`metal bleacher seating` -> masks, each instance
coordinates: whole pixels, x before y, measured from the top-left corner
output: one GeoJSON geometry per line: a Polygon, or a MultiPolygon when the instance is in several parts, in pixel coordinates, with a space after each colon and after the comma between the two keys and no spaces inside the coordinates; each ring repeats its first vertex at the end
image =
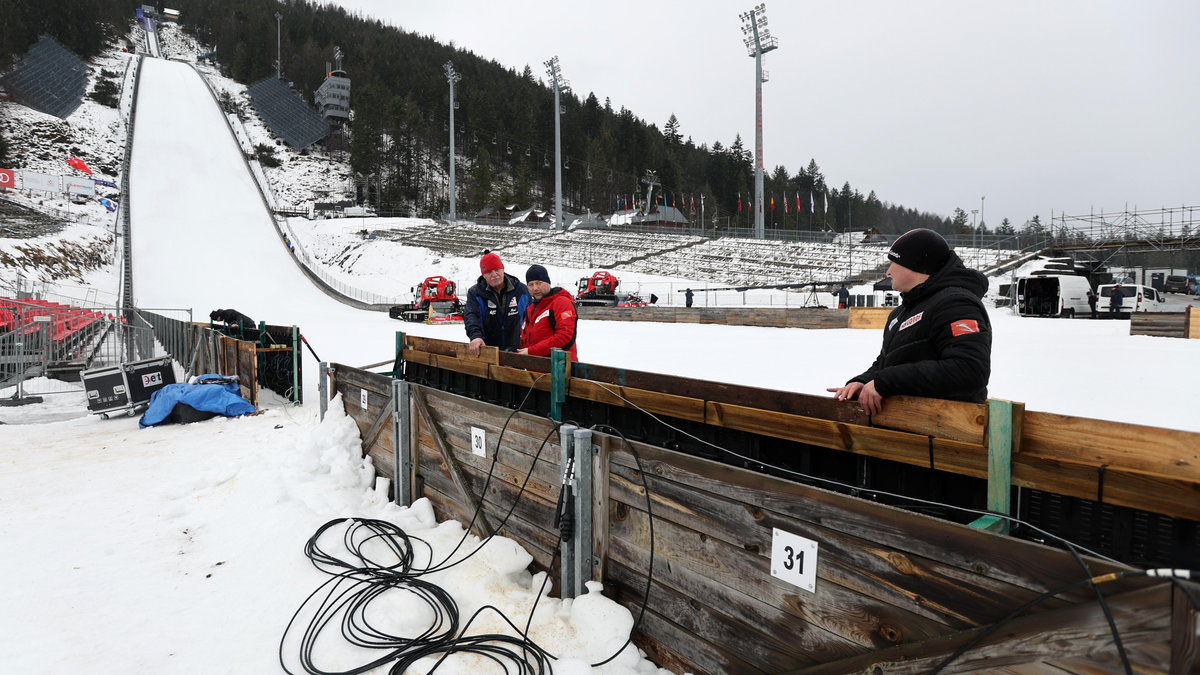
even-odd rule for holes
{"type": "Polygon", "coordinates": [[[476,257],[486,250],[501,250],[535,238],[548,236],[548,231],[543,229],[507,226],[472,225],[468,227],[448,227],[440,225],[415,229],[399,230],[391,232],[377,231],[379,237],[410,246],[427,248],[443,255],[466,257],[476,257]]]}
{"type": "Polygon", "coordinates": [[[89,75],[89,66],[72,52],[49,36],[43,36],[30,49],[17,67],[0,78],[0,82],[11,98],[32,109],[64,119],[77,109],[86,93],[89,75]]]}
{"type": "Polygon", "coordinates": [[[269,129],[291,147],[297,150],[302,150],[324,139],[329,134],[329,123],[307,105],[300,95],[283,81],[273,76],[269,76],[249,86],[248,90],[252,105],[269,129]]]}

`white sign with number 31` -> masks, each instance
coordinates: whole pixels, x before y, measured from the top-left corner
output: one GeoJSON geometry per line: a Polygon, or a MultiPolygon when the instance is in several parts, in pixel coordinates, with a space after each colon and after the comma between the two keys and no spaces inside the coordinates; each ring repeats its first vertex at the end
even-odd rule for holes
{"type": "Polygon", "coordinates": [[[815,594],[815,588],[818,548],[819,543],[773,527],[772,549],[770,558],[771,564],[771,575],[815,594]]]}

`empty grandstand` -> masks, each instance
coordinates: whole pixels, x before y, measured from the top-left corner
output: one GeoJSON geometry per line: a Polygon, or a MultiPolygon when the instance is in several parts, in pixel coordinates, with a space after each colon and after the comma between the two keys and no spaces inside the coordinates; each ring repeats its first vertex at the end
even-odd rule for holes
{"type": "Polygon", "coordinates": [[[297,92],[281,80],[273,76],[269,76],[251,85],[248,90],[253,107],[270,130],[279,138],[296,150],[302,150],[324,139],[329,133],[329,123],[306,104],[297,92]]]}
{"type": "MultiPolygon", "coordinates": [[[[506,261],[516,264],[549,263],[575,268],[620,270],[739,286],[766,286],[851,280],[872,281],[883,276],[887,266],[888,243],[845,243],[840,242],[763,240],[733,237],[705,237],[682,230],[674,233],[581,228],[572,228],[565,231],[507,225],[479,225],[450,226],[437,224],[372,230],[373,238],[429,249],[445,256],[474,257],[486,250],[500,251],[506,261]]],[[[1020,255],[1021,251],[998,248],[974,248],[961,246],[956,249],[968,266],[984,270],[1020,255]]]]}
{"type": "Polygon", "coordinates": [[[73,53],[49,36],[42,36],[40,40],[31,47],[17,67],[0,78],[0,82],[13,100],[40,112],[64,119],[77,109],[86,93],[89,75],[89,67],[73,53]]]}

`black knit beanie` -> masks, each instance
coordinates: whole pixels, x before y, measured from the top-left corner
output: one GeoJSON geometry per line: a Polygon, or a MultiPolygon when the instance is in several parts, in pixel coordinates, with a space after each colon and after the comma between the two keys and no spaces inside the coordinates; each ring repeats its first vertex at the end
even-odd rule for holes
{"type": "Polygon", "coordinates": [[[951,250],[948,244],[940,234],[928,229],[920,228],[908,231],[894,241],[887,255],[889,260],[915,272],[932,275],[944,266],[950,257],[951,250]]]}
{"type": "Polygon", "coordinates": [[[526,282],[535,281],[542,281],[548,284],[551,282],[546,268],[538,264],[534,264],[529,267],[526,273],[526,282]]]}

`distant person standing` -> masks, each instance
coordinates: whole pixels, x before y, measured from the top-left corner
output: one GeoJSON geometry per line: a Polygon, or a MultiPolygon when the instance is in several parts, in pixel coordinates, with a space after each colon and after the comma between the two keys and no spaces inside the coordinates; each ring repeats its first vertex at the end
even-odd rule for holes
{"type": "Polygon", "coordinates": [[[891,312],[884,330],[882,349],[871,367],[841,387],[828,389],[839,400],[858,400],[863,410],[872,415],[880,412],[883,398],[900,394],[981,403],[987,399],[987,385],[990,378],[991,325],[981,299],[988,289],[987,280],[979,271],[967,268],[938,233],[924,228],[911,230],[894,241],[888,254],[893,289],[901,293],[902,304],[891,312]]]}
{"type": "Polygon", "coordinates": [[[693,306],[694,293],[690,287],[685,290],[685,307],[690,308],[693,306]]]}
{"type": "Polygon", "coordinates": [[[559,287],[552,287],[546,268],[537,264],[530,266],[526,274],[526,282],[532,301],[527,311],[518,353],[536,356],[549,356],[552,349],[557,348],[569,352],[571,361],[578,361],[576,341],[577,315],[572,294],[559,287]]]}
{"type": "Polygon", "coordinates": [[[506,274],[503,263],[497,254],[486,251],[480,260],[481,275],[476,283],[468,289],[467,298],[464,308],[464,326],[469,340],[469,352],[477,357],[484,345],[497,347],[502,351],[514,351],[520,347],[520,338],[526,309],[531,302],[527,286],[514,276],[506,274]]]}
{"type": "Polygon", "coordinates": [[[1125,295],[1119,283],[1112,288],[1110,296],[1110,303],[1109,310],[1111,314],[1119,314],[1123,309],[1123,303],[1125,295]]]}
{"type": "Polygon", "coordinates": [[[1093,289],[1089,289],[1086,296],[1088,304],[1090,309],[1091,319],[1098,319],[1097,306],[1097,297],[1093,289]]]}
{"type": "Polygon", "coordinates": [[[844,283],[836,293],[838,300],[838,308],[843,309],[847,308],[849,304],[849,292],[844,283]]]}

